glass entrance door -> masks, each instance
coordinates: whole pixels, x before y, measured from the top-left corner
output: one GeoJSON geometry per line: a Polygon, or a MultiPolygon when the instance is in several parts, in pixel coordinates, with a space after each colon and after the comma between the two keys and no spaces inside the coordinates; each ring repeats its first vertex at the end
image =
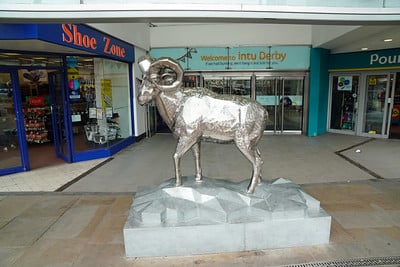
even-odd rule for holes
{"type": "Polygon", "coordinates": [[[302,132],[303,104],[304,78],[284,78],[282,81],[279,106],[282,111],[281,112],[282,123],[280,128],[282,132],[287,132],[291,131],[296,132],[302,132]]]}
{"type": "Polygon", "coordinates": [[[240,77],[234,76],[232,77],[226,76],[224,77],[204,77],[204,87],[210,89],[214,92],[219,94],[223,94],[238,95],[249,98],[251,97],[251,76],[244,77],[240,77]]]}
{"type": "Polygon", "coordinates": [[[269,119],[267,122],[266,129],[264,130],[274,132],[278,129],[276,124],[278,113],[279,113],[277,109],[279,101],[278,95],[278,91],[277,89],[279,80],[273,77],[257,77],[255,84],[255,88],[256,100],[268,111],[269,119]]]}
{"type": "Polygon", "coordinates": [[[69,134],[69,120],[67,119],[68,113],[67,106],[68,108],[67,98],[64,92],[63,87],[64,89],[63,82],[64,84],[63,76],[61,72],[53,72],[48,74],[49,84],[50,90],[52,98],[51,109],[53,125],[54,139],[54,143],[57,156],[63,159],[67,162],[72,162],[71,151],[70,139],[69,134]]]}
{"type": "Polygon", "coordinates": [[[271,131],[275,133],[291,132],[302,133],[303,113],[304,77],[256,77],[255,88],[255,99],[266,108],[269,114],[269,120],[266,127],[266,131],[271,131]]]}
{"type": "Polygon", "coordinates": [[[17,82],[17,74],[13,75],[8,72],[0,72],[0,174],[7,174],[29,169],[27,154],[22,152],[27,150],[22,148],[26,145],[25,139],[20,136],[25,132],[22,128],[23,123],[19,123],[22,119],[17,115],[22,113],[16,111],[21,104],[17,98],[16,93],[14,89],[17,82]]]}
{"type": "Polygon", "coordinates": [[[378,75],[366,75],[366,90],[365,94],[364,115],[363,120],[362,133],[370,135],[380,135],[383,137],[388,137],[388,118],[389,120],[388,111],[389,108],[388,103],[388,95],[390,95],[390,90],[389,86],[390,82],[389,74],[380,74],[378,75]]]}

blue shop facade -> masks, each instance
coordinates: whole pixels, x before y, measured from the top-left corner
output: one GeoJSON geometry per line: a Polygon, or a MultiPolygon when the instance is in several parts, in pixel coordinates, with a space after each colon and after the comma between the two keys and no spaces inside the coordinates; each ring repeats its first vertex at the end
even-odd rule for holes
{"type": "Polygon", "coordinates": [[[133,101],[132,66],[134,62],[134,46],[110,35],[85,25],[77,24],[0,24],[0,150],[0,175],[30,170],[61,159],[70,163],[111,156],[134,142],[133,101]]]}

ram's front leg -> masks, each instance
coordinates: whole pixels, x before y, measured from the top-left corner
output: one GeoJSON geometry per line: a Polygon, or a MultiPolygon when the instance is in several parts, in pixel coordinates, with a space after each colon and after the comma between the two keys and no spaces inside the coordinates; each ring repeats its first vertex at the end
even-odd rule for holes
{"type": "Polygon", "coordinates": [[[175,172],[176,182],[176,186],[181,186],[182,184],[182,177],[180,167],[180,161],[182,156],[198,141],[196,137],[194,136],[186,136],[178,138],[178,142],[177,145],[176,150],[173,156],[174,160],[175,172]]]}

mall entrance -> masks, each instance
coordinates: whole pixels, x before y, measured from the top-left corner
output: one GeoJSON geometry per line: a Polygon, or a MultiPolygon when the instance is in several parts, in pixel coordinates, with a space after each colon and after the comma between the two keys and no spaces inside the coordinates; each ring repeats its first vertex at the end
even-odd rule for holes
{"type": "MultiPolygon", "coordinates": [[[[277,134],[302,134],[306,128],[305,123],[306,106],[308,91],[308,73],[304,72],[211,72],[193,73],[187,72],[184,77],[183,86],[188,87],[205,87],[219,94],[238,95],[246,98],[250,98],[258,101],[269,112],[269,119],[264,133],[277,134]]],[[[155,118],[150,116],[148,125],[154,125],[154,132],[169,132],[169,130],[160,117],[157,111],[154,111],[155,118]]]]}

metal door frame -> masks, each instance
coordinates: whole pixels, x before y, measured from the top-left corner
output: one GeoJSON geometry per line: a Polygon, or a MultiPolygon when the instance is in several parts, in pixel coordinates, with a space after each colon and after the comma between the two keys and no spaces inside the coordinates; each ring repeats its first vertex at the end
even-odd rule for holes
{"type": "Polygon", "coordinates": [[[363,96],[361,88],[362,88],[362,82],[363,78],[361,73],[357,72],[335,72],[329,74],[329,92],[328,99],[327,126],[327,130],[328,132],[344,134],[353,135],[357,135],[358,130],[360,125],[359,122],[360,116],[359,112],[362,100],[361,99],[363,96]],[[332,84],[334,75],[335,76],[358,76],[359,82],[356,94],[357,94],[357,100],[354,105],[355,112],[357,117],[354,121],[354,130],[342,129],[332,129],[331,126],[332,104],[332,94],[334,89],[332,84]]]}
{"type": "MultiPolygon", "coordinates": [[[[392,117],[392,116],[395,106],[395,97],[396,97],[395,93],[397,79],[400,78],[400,71],[395,71],[390,73],[393,75],[392,92],[391,96],[390,97],[390,117],[388,127],[388,131],[389,137],[387,138],[391,138],[392,117]]],[[[400,88],[400,84],[397,84],[397,86],[399,86],[400,88]]]]}
{"type": "MultiPolygon", "coordinates": [[[[307,106],[308,100],[306,92],[308,92],[308,75],[303,72],[293,72],[289,73],[281,72],[270,72],[266,73],[254,73],[254,86],[252,86],[252,98],[256,100],[256,90],[255,86],[257,78],[267,80],[273,80],[275,85],[274,86],[275,105],[273,117],[274,125],[274,129],[265,131],[266,133],[281,134],[301,134],[305,132],[307,119],[305,118],[308,110],[307,106]],[[289,80],[302,80],[303,84],[303,88],[302,97],[303,97],[302,106],[303,113],[302,115],[301,130],[284,130],[284,111],[285,109],[283,101],[280,105],[279,101],[279,97],[283,97],[285,93],[285,81],[289,80]],[[278,114],[277,107],[281,105],[281,114],[278,114]],[[280,129],[277,128],[278,120],[280,120],[280,129]]],[[[271,118],[271,114],[269,114],[270,120],[271,118]]]]}
{"type": "Polygon", "coordinates": [[[69,163],[73,162],[72,161],[72,152],[70,124],[69,108],[69,104],[67,94],[65,88],[65,79],[64,75],[62,71],[48,72],[49,89],[51,97],[51,105],[52,123],[54,138],[54,145],[56,156],[60,158],[69,163]],[[62,112],[63,120],[63,125],[59,125],[57,118],[56,110],[57,106],[56,99],[56,93],[54,89],[53,80],[56,76],[56,75],[60,75],[61,89],[62,112]],[[65,152],[63,147],[62,147],[64,143],[59,141],[65,137],[65,152]],[[59,136],[60,132],[64,132],[65,135],[59,136]]]}
{"type": "Polygon", "coordinates": [[[22,105],[21,92],[19,83],[18,72],[18,68],[10,67],[0,67],[0,72],[10,74],[12,89],[13,90],[12,95],[14,106],[15,116],[15,120],[18,138],[20,154],[21,165],[7,168],[5,169],[1,169],[0,172],[1,175],[9,174],[18,172],[31,170],[30,169],[28,149],[25,133],[24,116],[22,110],[22,105]]]}
{"type": "Polygon", "coordinates": [[[357,123],[359,126],[357,130],[357,135],[362,136],[387,139],[389,137],[390,129],[391,116],[388,114],[391,114],[393,109],[393,101],[394,96],[395,82],[391,83],[390,81],[391,77],[395,77],[396,73],[388,71],[368,71],[361,74],[360,88],[363,90],[360,90],[360,95],[361,99],[359,108],[362,112],[362,116],[358,116],[358,121],[357,123]],[[386,87],[386,91],[384,105],[384,114],[382,124],[381,134],[372,134],[364,132],[363,127],[364,129],[366,107],[367,103],[366,104],[367,86],[367,77],[372,75],[386,75],[388,79],[386,87]]]}

